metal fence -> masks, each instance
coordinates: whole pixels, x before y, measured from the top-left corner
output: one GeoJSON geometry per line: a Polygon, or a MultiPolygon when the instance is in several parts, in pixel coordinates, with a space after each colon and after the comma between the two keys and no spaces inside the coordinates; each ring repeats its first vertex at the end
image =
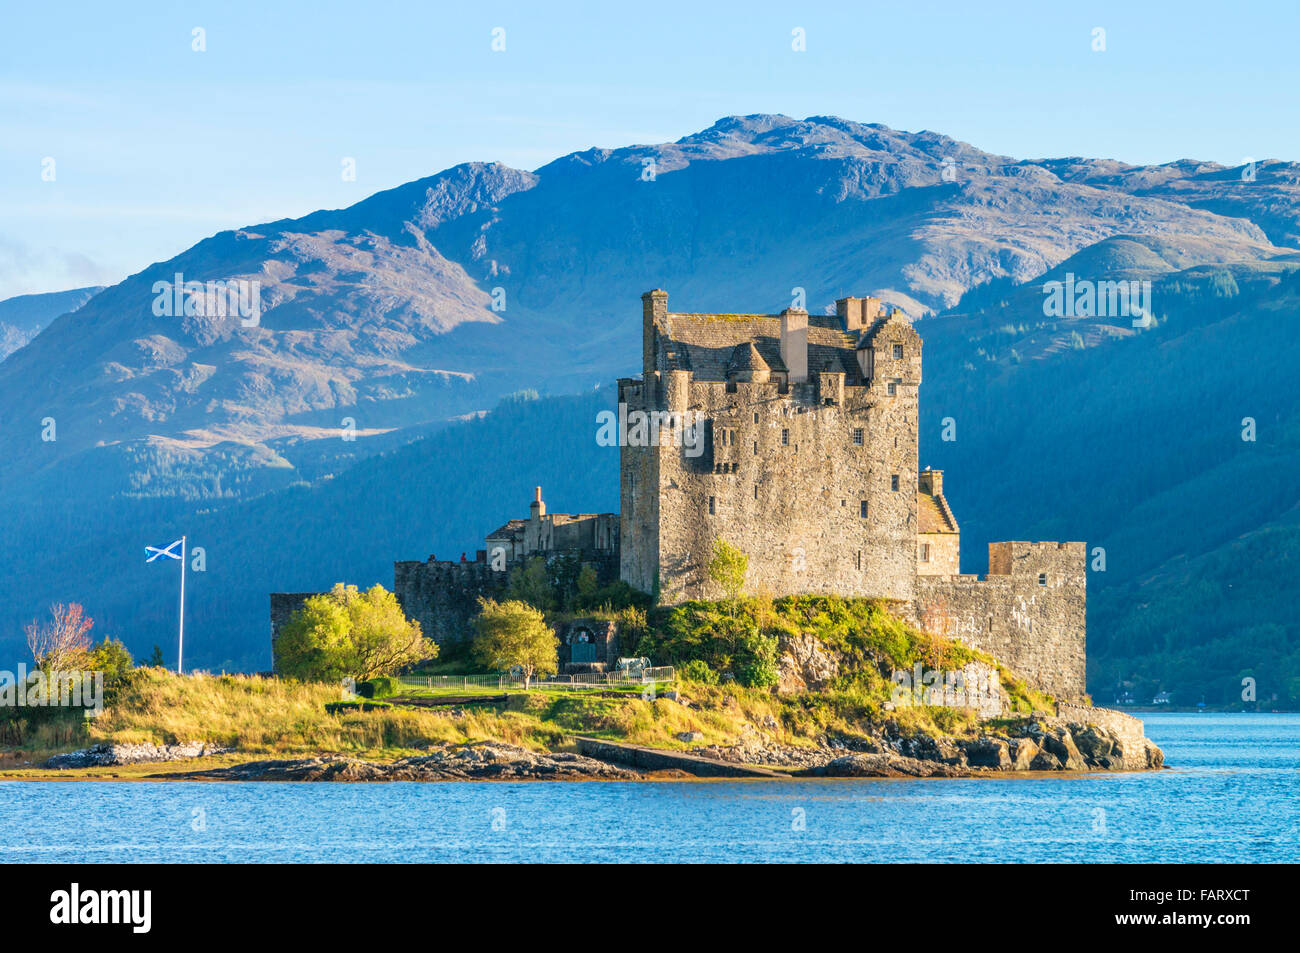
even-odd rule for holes
{"type": "MultiPolygon", "coordinates": [[[[669,683],[675,681],[675,669],[671,665],[630,671],[622,670],[611,672],[552,676],[545,679],[532,678],[529,688],[555,690],[669,683]]],[[[433,690],[455,690],[524,688],[522,676],[498,675],[423,676],[410,675],[398,677],[398,683],[405,687],[433,690]]]]}

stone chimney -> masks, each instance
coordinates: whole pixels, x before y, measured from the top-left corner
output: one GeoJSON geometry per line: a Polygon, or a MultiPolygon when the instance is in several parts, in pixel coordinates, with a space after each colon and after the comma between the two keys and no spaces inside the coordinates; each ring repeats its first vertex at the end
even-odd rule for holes
{"type": "Polygon", "coordinates": [[[535,487],[535,498],[530,504],[530,518],[535,521],[546,515],[546,508],[542,499],[541,486],[535,487]]]}
{"type": "Polygon", "coordinates": [[[859,331],[869,327],[878,318],[883,316],[884,309],[879,298],[871,297],[861,298],[849,297],[836,300],[836,313],[843,323],[846,332],[859,331]]]}
{"type": "Polygon", "coordinates": [[[656,321],[667,317],[667,292],[656,289],[642,294],[643,308],[643,362],[644,380],[648,382],[657,369],[657,340],[656,321]]]}
{"type": "Polygon", "coordinates": [[[805,383],[808,378],[808,313],[801,309],[785,309],[780,316],[780,355],[788,371],[788,383],[805,383]]]}
{"type": "Polygon", "coordinates": [[[942,496],[943,470],[933,470],[928,468],[918,473],[918,484],[920,492],[933,496],[942,496]]]}

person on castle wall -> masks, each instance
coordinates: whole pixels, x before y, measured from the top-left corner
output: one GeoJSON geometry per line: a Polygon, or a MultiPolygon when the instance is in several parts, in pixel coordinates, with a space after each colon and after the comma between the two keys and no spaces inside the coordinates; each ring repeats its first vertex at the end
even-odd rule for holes
{"type": "Polygon", "coordinates": [[[461,562],[463,563],[467,562],[466,553],[462,552],[460,559],[461,562]]]}

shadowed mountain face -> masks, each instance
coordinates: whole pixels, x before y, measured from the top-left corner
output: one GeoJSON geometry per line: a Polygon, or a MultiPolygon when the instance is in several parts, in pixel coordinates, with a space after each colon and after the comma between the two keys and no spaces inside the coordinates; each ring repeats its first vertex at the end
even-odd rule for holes
{"type": "Polygon", "coordinates": [[[917,316],[952,305],[970,287],[999,277],[1025,282],[1086,247],[1118,234],[1156,237],[1189,264],[1264,259],[1298,230],[1283,208],[1296,189],[1295,166],[1270,162],[1248,183],[1234,170],[1186,162],[1144,170],[1098,160],[1016,161],[932,133],[907,133],[833,118],[731,117],[677,143],[575,153],[532,173],[472,163],[373,196],[349,208],[221,233],[100,293],[0,366],[0,433],[6,434],[0,484],[28,495],[59,489],[94,499],[123,493],[213,495],[215,482],[196,473],[225,474],[219,493],[244,495],[292,482],[315,441],[429,425],[493,405],[501,395],[526,387],[571,392],[634,370],[641,292],[657,285],[690,310],[780,310],[802,289],[810,310],[823,310],[840,294],[874,292],[917,316]],[[256,283],[260,307],[256,327],[212,293],[206,282],[256,283]],[[58,442],[32,441],[32,420],[56,419],[58,442]],[[172,293],[178,277],[206,288],[172,293]]]}
{"type": "Polygon", "coordinates": [[[780,311],[802,288],[809,311],[824,311],[838,295],[874,293],[920,317],[926,350],[921,463],[949,469],[946,487],[963,527],[964,570],[983,572],[987,539],[1084,539],[1107,550],[1108,569],[1090,575],[1092,690],[1104,691],[1142,670],[1141,690],[1183,683],[1212,694],[1249,667],[1282,688],[1300,673],[1300,631],[1280,619],[1294,584],[1300,418],[1289,376],[1295,365],[1300,166],[1272,161],[1244,170],[1186,161],[1148,168],[1090,159],[1024,161],[995,156],[947,138],[825,118],[731,117],[677,143],[575,153],[533,172],[471,163],[373,196],[349,208],[222,233],[101,293],[53,322],[0,365],[0,583],[8,594],[0,618],[9,655],[21,655],[20,625],[56,601],[76,600],[138,654],[174,639],[174,580],[142,566],[141,546],[165,544],[185,532],[208,552],[208,570],[191,581],[192,659],[201,666],[251,669],[267,664],[266,592],[327,587],[337,579],[391,585],[391,560],[472,551],[483,531],[525,511],[529,487],[542,482],[554,510],[616,508],[616,458],[593,444],[594,413],[614,397],[592,385],[639,371],[640,293],[661,286],[679,310],[780,311]],[[1150,280],[1152,328],[1113,313],[1062,320],[1045,313],[1044,281],[1150,280]],[[205,288],[174,314],[176,274],[186,282],[257,282],[261,311],[250,327],[205,288]],[[502,413],[476,418],[504,395],[533,388],[575,398],[507,401],[502,413]],[[1242,418],[1260,422],[1258,442],[1240,439],[1242,418]],[[943,419],[956,420],[958,440],[940,441],[943,419]],[[57,441],[40,440],[45,417],[56,419],[57,441]]]}
{"type": "Polygon", "coordinates": [[[69,291],[18,296],[0,301],[0,361],[32,340],[46,325],[59,316],[76,310],[102,289],[98,287],[88,287],[69,291]]]}

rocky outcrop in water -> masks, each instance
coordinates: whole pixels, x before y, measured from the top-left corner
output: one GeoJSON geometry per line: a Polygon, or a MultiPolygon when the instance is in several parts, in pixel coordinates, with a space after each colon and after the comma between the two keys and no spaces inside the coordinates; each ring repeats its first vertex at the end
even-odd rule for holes
{"type": "Polygon", "coordinates": [[[1003,771],[1070,771],[1159,769],[1165,763],[1161,750],[1145,736],[1140,720],[1112,710],[1063,705],[1058,716],[1036,715],[1000,732],[988,731],[974,738],[955,738],[919,733],[903,736],[896,722],[888,721],[866,736],[847,738],[824,736],[816,746],[775,745],[758,729],[746,731],[737,745],[698,748],[692,753],[735,763],[797,768],[796,774],[811,776],[866,777],[905,777],[964,776],[1003,771]]]}

